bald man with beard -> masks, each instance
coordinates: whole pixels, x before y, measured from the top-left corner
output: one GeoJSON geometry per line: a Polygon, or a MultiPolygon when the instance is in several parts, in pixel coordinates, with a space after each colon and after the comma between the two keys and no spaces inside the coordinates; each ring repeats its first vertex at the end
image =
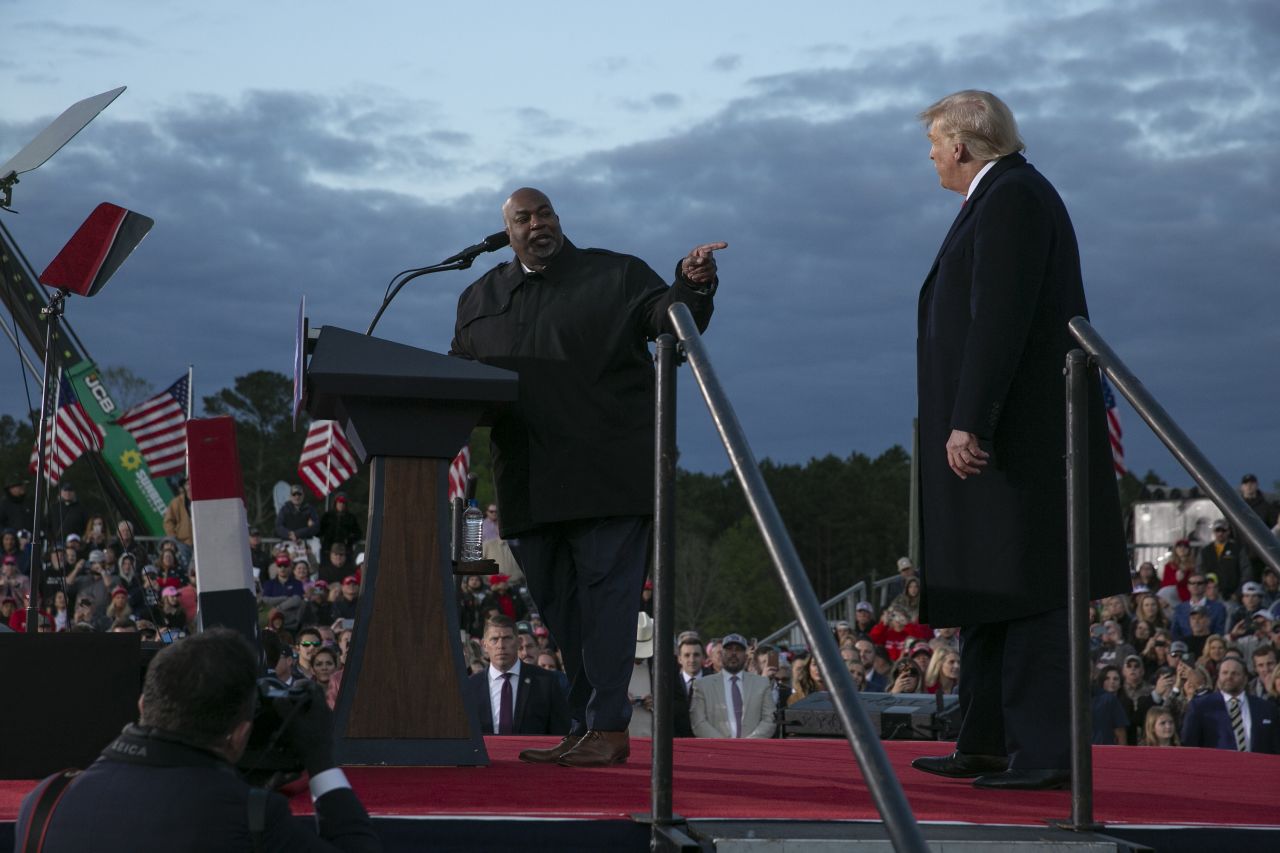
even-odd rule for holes
{"type": "Polygon", "coordinates": [[[501,211],[515,257],[481,277],[460,296],[451,353],[519,373],[519,400],[492,425],[491,442],[502,538],[509,541],[538,609],[562,652],[570,686],[569,706],[574,720],[569,736],[552,749],[523,751],[522,761],[570,766],[600,766],[624,762],[629,754],[628,726],[631,710],[627,690],[633,664],[634,634],[651,535],[653,506],[654,372],[647,342],[671,330],[666,309],[676,301],[688,305],[701,331],[709,324],[717,282],[715,255],[726,243],[700,244],[677,263],[670,287],[639,258],[600,249],[580,249],[564,236],[556,210],[544,192],[522,187],[507,199],[501,211]]]}

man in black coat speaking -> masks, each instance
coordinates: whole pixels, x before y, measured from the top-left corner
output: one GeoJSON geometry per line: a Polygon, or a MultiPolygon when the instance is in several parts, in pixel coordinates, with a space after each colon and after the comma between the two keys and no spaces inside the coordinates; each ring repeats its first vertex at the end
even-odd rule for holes
{"type": "MultiPolygon", "coordinates": [[[[915,768],[946,776],[975,779],[978,787],[1021,789],[1061,788],[1069,783],[1069,683],[1067,621],[1064,364],[1073,343],[1066,324],[1073,316],[1087,316],[1077,244],[1067,211],[1056,191],[1019,153],[1024,147],[1009,107],[989,92],[962,91],[942,99],[922,113],[941,186],[966,197],[924,283],[919,299],[917,348],[923,545],[921,623],[962,626],[960,697],[963,719],[956,751],[951,756],[916,759],[915,768]]],[[[1090,378],[1089,475],[1091,594],[1097,597],[1128,591],[1123,533],[1098,377],[1090,378]]]]}
{"type": "Polygon", "coordinates": [[[654,372],[646,341],[670,329],[666,310],[675,301],[687,304],[702,330],[709,323],[717,281],[713,252],[727,247],[723,242],[698,246],[679,262],[670,288],[640,259],[599,249],[580,249],[565,238],[550,199],[538,189],[517,189],[503,205],[504,224],[516,257],[475,281],[460,297],[451,353],[519,372],[519,401],[492,426],[491,441],[502,537],[509,540],[540,613],[561,650],[570,684],[569,708],[574,721],[568,737],[552,749],[523,751],[521,760],[570,766],[597,766],[623,762],[629,754],[628,726],[631,708],[627,694],[635,647],[634,633],[650,540],[653,506],[654,372]]]}

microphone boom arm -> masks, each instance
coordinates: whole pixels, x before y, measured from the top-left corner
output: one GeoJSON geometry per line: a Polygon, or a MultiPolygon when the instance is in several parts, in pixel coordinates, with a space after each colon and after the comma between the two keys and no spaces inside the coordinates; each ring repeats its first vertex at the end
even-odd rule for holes
{"type": "Polygon", "coordinates": [[[366,336],[371,336],[381,317],[404,285],[416,278],[433,273],[456,270],[463,270],[469,268],[474,261],[474,256],[449,263],[443,263],[413,270],[398,282],[385,298],[366,331],[366,336]]]}

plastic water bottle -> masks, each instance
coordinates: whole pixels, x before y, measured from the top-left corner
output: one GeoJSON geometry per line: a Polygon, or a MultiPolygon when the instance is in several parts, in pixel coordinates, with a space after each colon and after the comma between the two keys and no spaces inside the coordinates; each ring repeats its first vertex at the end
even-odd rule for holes
{"type": "Polygon", "coordinates": [[[484,515],[478,507],[477,499],[471,499],[468,506],[463,515],[463,540],[461,552],[461,562],[476,562],[483,559],[483,525],[484,515]]]}

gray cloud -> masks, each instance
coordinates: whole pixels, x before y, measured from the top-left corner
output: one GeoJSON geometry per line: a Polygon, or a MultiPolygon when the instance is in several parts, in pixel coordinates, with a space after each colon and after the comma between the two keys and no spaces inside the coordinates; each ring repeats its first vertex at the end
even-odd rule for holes
{"type": "Polygon", "coordinates": [[[51,36],[58,39],[73,39],[81,41],[105,43],[111,45],[120,45],[134,47],[146,47],[148,42],[131,31],[117,27],[98,26],[78,24],[69,24],[47,20],[43,21],[20,21],[13,26],[19,32],[42,36],[51,36]]]}
{"type": "Polygon", "coordinates": [[[736,70],[741,66],[743,59],[740,54],[723,54],[716,57],[709,63],[709,67],[714,70],[722,72],[730,72],[736,70]]]}
{"type": "MultiPolygon", "coordinates": [[[[908,443],[914,405],[914,334],[917,291],[959,200],[938,188],[915,112],[946,92],[973,85],[999,92],[1018,114],[1032,161],[1057,185],[1074,216],[1095,324],[1228,476],[1254,469],[1267,483],[1280,477],[1273,430],[1280,408],[1267,393],[1280,362],[1280,337],[1273,332],[1275,270],[1280,263],[1277,156],[1280,27],[1268,3],[1227,3],[1207,17],[1195,3],[1148,2],[1137,8],[1029,18],[967,55],[946,56],[930,45],[908,42],[891,51],[851,50],[841,66],[756,78],[740,97],[703,124],[669,137],[570,159],[540,159],[502,169],[508,180],[445,204],[428,204],[404,193],[330,189],[315,178],[473,169],[466,128],[419,134],[390,109],[292,93],[260,92],[236,103],[204,99],[143,124],[101,119],[17,190],[24,217],[7,221],[38,266],[104,197],[156,217],[156,228],[100,298],[73,306],[68,318],[102,365],[128,365],[159,384],[194,360],[202,394],[260,366],[288,370],[297,300],[305,291],[313,320],[364,329],[392,272],[443,257],[498,227],[498,207],[509,188],[530,182],[549,191],[574,241],[639,254],[664,276],[695,243],[722,238],[732,244],[720,257],[722,288],[707,343],[758,455],[788,461],[908,443]],[[357,134],[370,108],[380,132],[357,134]]],[[[456,296],[474,273],[453,273],[415,281],[383,320],[379,334],[436,350],[447,348],[456,296]]],[[[682,462],[697,469],[724,469],[725,461],[685,371],[682,377],[682,462]]],[[[1131,413],[1125,414],[1131,460],[1186,483],[1131,413]]],[[[568,122],[533,108],[516,117],[541,137],[580,131],[568,122]]],[[[0,148],[16,151],[39,127],[0,124],[0,148]]],[[[474,274],[500,259],[486,255],[474,274]]]]}

